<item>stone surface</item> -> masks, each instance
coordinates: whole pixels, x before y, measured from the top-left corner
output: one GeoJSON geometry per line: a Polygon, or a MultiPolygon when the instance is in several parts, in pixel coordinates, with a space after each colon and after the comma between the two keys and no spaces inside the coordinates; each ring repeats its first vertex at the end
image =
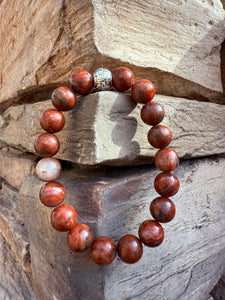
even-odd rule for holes
{"type": "Polygon", "coordinates": [[[34,2],[19,0],[10,0],[1,2],[0,11],[0,17],[1,21],[0,34],[4,48],[0,56],[0,101],[2,106],[8,106],[13,103],[20,101],[32,102],[38,99],[46,99],[50,94],[53,88],[60,82],[67,83],[72,72],[79,69],[86,69],[91,72],[100,67],[113,68],[123,65],[130,68],[137,79],[145,78],[151,80],[156,86],[158,92],[162,94],[214,101],[220,101],[222,90],[220,63],[220,48],[225,36],[224,25],[224,18],[225,14],[220,0],[207,1],[183,0],[175,0],[167,2],[157,1],[133,1],[131,6],[129,0],[117,2],[111,1],[88,0],[82,1],[63,0],[49,1],[39,0],[34,2]]]}
{"type": "Polygon", "coordinates": [[[212,295],[214,300],[224,300],[225,298],[225,276],[223,275],[218,282],[211,292],[210,294],[212,295]]]}
{"type": "MultiPolygon", "coordinates": [[[[137,105],[133,102],[128,94],[109,91],[92,94],[85,97],[80,97],[76,106],[73,111],[65,112],[66,123],[63,130],[56,134],[60,142],[60,149],[56,157],[76,163],[90,165],[99,164],[124,165],[150,163],[157,150],[150,146],[147,140],[147,134],[150,127],[142,122],[140,115],[141,106],[137,105]]],[[[170,128],[173,134],[173,140],[169,146],[176,150],[181,158],[198,157],[221,153],[225,152],[225,106],[209,103],[157,95],[154,100],[161,103],[165,109],[166,115],[162,123],[170,128]]],[[[0,140],[12,146],[17,147],[24,151],[29,151],[34,152],[33,146],[35,139],[43,130],[39,123],[39,117],[44,110],[52,107],[50,101],[46,101],[39,103],[22,105],[10,108],[5,111],[0,122],[0,140]]]]}
{"type": "MultiPolygon", "coordinates": [[[[29,232],[36,299],[80,300],[89,298],[90,294],[93,300],[105,299],[110,300],[140,299],[145,300],[157,299],[164,300],[205,300],[224,272],[225,260],[224,212],[225,208],[224,199],[225,156],[208,159],[198,159],[182,162],[176,173],[181,183],[180,192],[171,199],[175,202],[177,210],[175,218],[169,224],[162,224],[165,231],[165,239],[159,247],[152,249],[145,247],[142,259],[137,264],[131,265],[125,264],[119,260],[118,255],[111,265],[103,268],[95,265],[91,258],[89,251],[80,255],[71,252],[66,244],[66,234],[57,232],[51,228],[49,218],[51,213],[51,209],[44,207],[38,199],[39,190],[43,183],[32,174],[27,177],[20,189],[20,204],[26,226],[29,232]]],[[[142,167],[118,168],[71,169],[63,172],[60,181],[66,188],[67,196],[65,202],[74,206],[78,214],[78,222],[83,222],[90,226],[96,236],[105,235],[117,242],[125,234],[137,234],[140,223],[150,218],[149,209],[150,203],[156,196],[153,186],[154,178],[159,172],[151,166],[142,167]]]]}

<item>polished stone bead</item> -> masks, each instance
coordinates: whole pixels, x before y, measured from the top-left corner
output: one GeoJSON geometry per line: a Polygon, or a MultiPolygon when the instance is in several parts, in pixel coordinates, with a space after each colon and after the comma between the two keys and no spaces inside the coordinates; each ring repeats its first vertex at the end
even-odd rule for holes
{"type": "Polygon", "coordinates": [[[169,129],[169,128],[164,125],[158,125],[151,128],[148,133],[148,140],[151,145],[156,148],[163,148],[167,146],[171,142],[172,138],[172,133],[169,129]]]}
{"type": "Polygon", "coordinates": [[[62,204],[54,209],[51,214],[51,223],[54,229],[64,232],[69,230],[73,228],[75,226],[77,219],[77,213],[75,209],[71,206],[66,204],[62,204]]]}
{"type": "Polygon", "coordinates": [[[41,156],[45,157],[49,157],[53,156],[58,152],[60,145],[58,138],[54,135],[49,133],[45,133],[40,135],[35,139],[34,146],[35,151],[41,156]]]}
{"type": "Polygon", "coordinates": [[[115,89],[120,92],[126,91],[127,90],[132,87],[132,86],[134,83],[134,77],[133,72],[129,69],[125,67],[119,67],[112,71],[112,84],[115,89]]]}
{"type": "Polygon", "coordinates": [[[159,174],[158,174],[155,179],[154,184],[155,189],[161,196],[165,197],[169,197],[174,195],[178,192],[179,188],[179,181],[177,177],[172,173],[169,173],[163,172],[159,174]]]}
{"type": "Polygon", "coordinates": [[[167,172],[174,171],[172,170],[176,169],[179,164],[179,160],[177,152],[175,150],[167,148],[163,148],[165,149],[160,149],[160,150],[156,152],[154,159],[154,160],[156,167],[162,171],[167,172]]]}
{"type": "Polygon", "coordinates": [[[163,106],[161,104],[151,101],[143,106],[141,110],[141,118],[143,121],[145,123],[152,126],[156,126],[157,125],[164,119],[165,113],[163,106]]]}
{"type": "Polygon", "coordinates": [[[40,119],[40,124],[44,130],[50,133],[54,133],[58,132],[64,127],[65,123],[65,118],[63,114],[59,111],[54,109],[49,109],[45,111],[44,111],[41,116],[40,119]]]}
{"type": "Polygon", "coordinates": [[[132,98],[135,102],[144,104],[150,102],[153,98],[155,94],[155,88],[152,82],[147,80],[139,80],[132,86],[131,93],[132,98]]]}
{"type": "Polygon", "coordinates": [[[42,186],[39,196],[41,201],[45,206],[50,207],[55,207],[59,205],[64,201],[66,194],[65,189],[63,185],[57,182],[53,181],[51,181],[42,186]]]}
{"type": "Polygon", "coordinates": [[[98,237],[93,243],[91,247],[91,256],[93,260],[96,264],[101,265],[101,266],[110,264],[115,259],[116,255],[116,248],[115,244],[110,238],[105,236],[100,236],[102,237],[98,237]]]}
{"type": "Polygon", "coordinates": [[[52,158],[44,158],[39,161],[36,166],[36,174],[41,180],[46,181],[53,181],[59,177],[61,173],[61,169],[62,170],[60,162],[56,159],[51,157],[52,158]]]}
{"type": "Polygon", "coordinates": [[[129,264],[132,264],[137,262],[142,257],[143,251],[143,247],[141,241],[135,236],[131,234],[127,234],[120,239],[118,243],[117,249],[120,259],[129,264]]]}
{"type": "Polygon", "coordinates": [[[70,79],[70,82],[72,90],[76,93],[80,95],[86,95],[90,93],[92,89],[94,84],[94,80],[92,75],[88,72],[84,70],[80,70],[72,75],[70,79]]]}
{"type": "Polygon", "coordinates": [[[112,74],[108,69],[100,68],[95,71],[93,76],[94,78],[94,88],[98,91],[102,91],[109,90],[112,86],[112,74]]]}
{"type": "Polygon", "coordinates": [[[169,222],[174,218],[176,210],[175,205],[169,198],[161,197],[157,197],[151,202],[150,207],[150,211],[154,219],[159,222],[164,223],[169,222]]]}
{"type": "Polygon", "coordinates": [[[90,248],[92,244],[94,239],[93,234],[90,228],[85,224],[77,224],[76,226],[69,231],[67,238],[67,242],[69,246],[73,251],[78,252],[83,252],[89,248],[90,248]]]}
{"type": "Polygon", "coordinates": [[[155,247],[159,246],[162,242],[164,238],[164,231],[161,225],[157,222],[153,220],[147,220],[140,224],[138,233],[141,240],[146,246],[151,247],[155,247]]]}
{"type": "Polygon", "coordinates": [[[58,110],[63,111],[67,111],[73,109],[76,103],[76,95],[67,87],[59,87],[53,91],[52,96],[52,103],[58,110]]]}

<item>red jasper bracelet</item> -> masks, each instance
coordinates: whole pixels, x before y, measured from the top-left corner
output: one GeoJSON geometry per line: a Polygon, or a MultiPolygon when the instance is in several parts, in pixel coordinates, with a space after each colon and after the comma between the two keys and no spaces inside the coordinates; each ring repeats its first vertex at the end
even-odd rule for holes
{"type": "Polygon", "coordinates": [[[153,84],[147,80],[140,80],[134,83],[134,76],[131,70],[124,67],[120,67],[111,72],[106,69],[98,69],[93,76],[86,71],[79,71],[71,76],[70,81],[72,91],[66,87],[60,87],[54,90],[52,97],[52,102],[56,109],[49,109],[43,112],[40,119],[40,123],[43,129],[47,132],[38,136],[35,141],[34,146],[37,153],[44,158],[39,161],[36,167],[36,173],[40,179],[48,182],[40,189],[40,199],[43,204],[48,207],[57,207],[52,211],[51,218],[51,223],[54,228],[59,231],[68,231],[67,241],[70,248],[76,252],[82,252],[91,247],[91,255],[94,262],[99,265],[108,265],[116,258],[116,251],[122,261],[131,264],[136,262],[141,258],[143,251],[142,243],[149,247],[155,247],[160,245],[164,238],[164,231],[160,223],[165,223],[171,221],[175,215],[175,205],[168,197],[175,195],[178,191],[179,187],[179,182],[176,176],[171,172],[178,166],[179,160],[177,152],[167,147],[172,139],[172,133],[165,125],[157,125],[163,120],[165,113],[163,108],[159,103],[151,102],[155,94],[155,89],[153,84]],[[112,86],[118,91],[122,92],[131,88],[131,97],[135,102],[145,104],[141,110],[141,118],[147,124],[153,126],[148,133],[148,141],[154,147],[159,149],[155,155],[154,160],[156,167],[162,171],[155,179],[154,184],[155,189],[160,196],[154,199],[150,205],[150,211],[154,220],[146,220],[140,224],[138,233],[139,238],[131,234],[127,234],[120,239],[117,246],[109,237],[103,236],[94,239],[91,229],[85,224],[76,224],[77,220],[77,215],[76,211],[72,206],[65,204],[61,204],[65,198],[66,194],[65,189],[62,184],[55,181],[61,173],[61,165],[59,161],[53,157],[59,150],[60,144],[57,138],[54,134],[62,129],[65,123],[65,118],[61,111],[72,110],[76,103],[76,94],[83,95],[89,94],[93,89],[97,91],[110,89],[112,86]]]}

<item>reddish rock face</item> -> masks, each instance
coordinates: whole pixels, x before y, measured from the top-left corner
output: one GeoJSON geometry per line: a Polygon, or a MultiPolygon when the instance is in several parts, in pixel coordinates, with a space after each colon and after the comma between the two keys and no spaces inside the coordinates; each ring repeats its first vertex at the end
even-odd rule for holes
{"type": "Polygon", "coordinates": [[[151,145],[156,148],[163,148],[167,146],[171,142],[172,138],[172,133],[169,129],[169,128],[164,125],[158,125],[151,128],[148,133],[148,140],[151,145]]]}
{"type": "Polygon", "coordinates": [[[156,126],[158,124],[164,119],[165,113],[164,109],[162,105],[158,103],[156,103],[152,101],[144,105],[141,110],[141,118],[143,121],[145,123],[152,126],[156,126]]]}
{"type": "Polygon", "coordinates": [[[157,222],[153,220],[146,220],[140,225],[139,230],[139,236],[141,240],[146,246],[151,247],[155,247],[159,246],[162,242],[164,238],[164,231],[161,225],[157,222]]]}
{"type": "Polygon", "coordinates": [[[44,111],[41,116],[40,119],[40,124],[44,130],[50,133],[53,133],[58,132],[64,127],[65,123],[65,118],[63,114],[59,111],[54,109],[49,109],[45,111],[44,111]]]}
{"type": "Polygon", "coordinates": [[[77,224],[76,226],[69,231],[67,238],[67,242],[69,246],[73,251],[78,252],[83,252],[89,248],[92,244],[94,239],[93,234],[91,230],[88,225],[82,224],[77,224]]]}
{"type": "Polygon", "coordinates": [[[169,197],[174,195],[178,192],[179,188],[179,181],[177,177],[172,173],[169,173],[163,172],[159,174],[158,174],[155,179],[154,184],[155,189],[161,196],[165,197],[169,197]]]}
{"type": "Polygon", "coordinates": [[[41,202],[46,206],[49,207],[55,207],[62,203],[64,201],[66,194],[64,186],[57,182],[54,181],[50,182],[46,183],[48,184],[43,185],[40,191],[40,194],[39,194],[41,202]]]}
{"type": "Polygon", "coordinates": [[[92,89],[94,84],[94,80],[92,75],[88,72],[84,70],[82,70],[75,73],[71,76],[70,81],[71,87],[74,92],[80,95],[84,95],[89,94],[92,89]]]}
{"type": "Polygon", "coordinates": [[[125,67],[119,67],[112,72],[112,84],[114,88],[118,91],[122,92],[127,90],[130,88],[131,88],[134,83],[134,77],[133,72],[129,69],[125,67]]]}
{"type": "Polygon", "coordinates": [[[150,102],[153,98],[155,94],[155,88],[152,82],[147,80],[139,80],[132,86],[131,93],[132,98],[135,102],[144,104],[150,102]]]}
{"type": "Polygon", "coordinates": [[[159,222],[165,223],[170,221],[174,218],[176,210],[174,203],[168,198],[162,197],[157,197],[151,202],[150,207],[150,211],[154,219],[159,222]]]}
{"type": "Polygon", "coordinates": [[[40,135],[35,139],[34,146],[35,151],[41,156],[45,157],[49,157],[53,156],[58,152],[60,145],[60,144],[56,136],[52,134],[48,133],[45,133],[40,135]]]}
{"type": "Polygon", "coordinates": [[[143,251],[143,247],[141,242],[136,236],[129,234],[127,234],[120,239],[118,243],[117,249],[120,259],[127,263],[132,264],[137,262],[142,257],[143,251]]]}
{"type": "Polygon", "coordinates": [[[91,255],[93,260],[96,264],[101,265],[101,266],[110,264],[115,258],[116,256],[116,248],[115,244],[110,238],[105,236],[100,236],[102,237],[98,237],[93,243],[91,247],[91,255]]]}
{"type": "Polygon", "coordinates": [[[52,96],[52,102],[55,107],[59,110],[62,111],[67,111],[73,109],[76,103],[76,95],[67,87],[59,87],[53,91],[52,96]]]}
{"type": "Polygon", "coordinates": [[[166,148],[158,151],[157,152],[155,155],[154,160],[156,167],[162,171],[167,172],[174,171],[172,170],[176,169],[179,164],[179,160],[177,152],[175,150],[167,148],[166,148]]]}
{"type": "Polygon", "coordinates": [[[53,210],[51,216],[51,223],[54,229],[58,230],[59,231],[67,231],[71,229],[75,226],[77,219],[77,213],[75,209],[71,206],[66,204],[62,204],[53,210]]]}

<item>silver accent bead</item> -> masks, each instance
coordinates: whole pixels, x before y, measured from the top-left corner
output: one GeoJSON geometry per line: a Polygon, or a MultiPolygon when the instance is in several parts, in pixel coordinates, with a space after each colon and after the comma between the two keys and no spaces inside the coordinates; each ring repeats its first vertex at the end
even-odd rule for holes
{"type": "Polygon", "coordinates": [[[112,73],[107,69],[100,68],[95,71],[93,76],[94,78],[94,86],[97,91],[102,91],[110,89],[112,85],[112,73]]]}

